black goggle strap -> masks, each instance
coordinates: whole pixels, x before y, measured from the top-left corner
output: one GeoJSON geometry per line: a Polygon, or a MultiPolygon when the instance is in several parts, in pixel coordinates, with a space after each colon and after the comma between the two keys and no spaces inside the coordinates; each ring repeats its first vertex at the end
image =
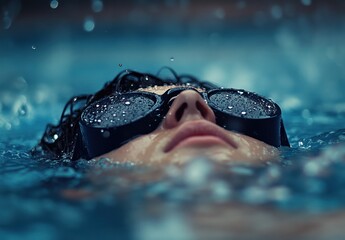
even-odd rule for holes
{"type": "Polygon", "coordinates": [[[79,127],[77,130],[77,132],[75,138],[75,143],[73,151],[72,149],[71,159],[73,160],[77,160],[82,158],[87,159],[87,151],[84,145],[83,144],[82,138],[79,127]]]}
{"type": "Polygon", "coordinates": [[[194,87],[190,86],[188,87],[178,87],[172,88],[168,90],[162,95],[161,94],[162,105],[165,106],[170,107],[169,103],[171,100],[173,98],[180,94],[182,92],[186,90],[193,90],[200,94],[203,98],[204,98],[203,94],[196,90],[194,87]]]}
{"type": "Polygon", "coordinates": [[[287,135],[284,125],[282,118],[281,120],[280,134],[281,140],[281,146],[285,146],[290,147],[290,145],[287,135]]]}

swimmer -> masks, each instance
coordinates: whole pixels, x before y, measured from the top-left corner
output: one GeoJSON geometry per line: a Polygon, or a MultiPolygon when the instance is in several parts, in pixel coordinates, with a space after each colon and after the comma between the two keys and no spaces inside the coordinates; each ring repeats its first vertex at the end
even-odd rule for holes
{"type": "Polygon", "coordinates": [[[231,162],[258,163],[278,158],[279,152],[277,147],[284,146],[290,146],[288,140],[281,117],[281,111],[278,105],[272,101],[254,93],[243,90],[228,88],[220,88],[209,82],[200,81],[190,75],[178,75],[171,69],[174,79],[162,79],[154,75],[127,70],[118,74],[113,81],[109,82],[99,91],[93,95],[84,95],[72,98],[66,105],[61,117],[60,122],[57,126],[49,124],[38,146],[53,158],[88,159],[108,158],[114,161],[123,162],[127,161],[154,164],[176,163],[180,164],[197,157],[204,157],[219,162],[231,162]]]}

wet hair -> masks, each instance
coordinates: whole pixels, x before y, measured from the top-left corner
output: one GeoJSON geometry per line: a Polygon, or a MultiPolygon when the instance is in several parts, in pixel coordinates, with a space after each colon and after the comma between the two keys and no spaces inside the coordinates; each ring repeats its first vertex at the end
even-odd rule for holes
{"type": "Polygon", "coordinates": [[[94,102],[100,99],[115,93],[120,93],[138,90],[140,88],[151,87],[156,86],[175,85],[189,86],[198,88],[202,88],[206,90],[217,88],[217,86],[207,81],[201,81],[190,75],[177,75],[175,71],[170,68],[164,67],[155,75],[147,73],[142,73],[130,70],[125,70],[119,73],[113,80],[106,83],[103,88],[94,94],[74,96],[66,104],[62,112],[58,125],[48,124],[39,143],[32,151],[32,155],[42,155],[54,159],[72,159],[72,158],[79,133],[79,121],[82,113],[85,108],[94,102]],[[173,77],[160,78],[159,76],[164,69],[168,69],[173,77]]]}

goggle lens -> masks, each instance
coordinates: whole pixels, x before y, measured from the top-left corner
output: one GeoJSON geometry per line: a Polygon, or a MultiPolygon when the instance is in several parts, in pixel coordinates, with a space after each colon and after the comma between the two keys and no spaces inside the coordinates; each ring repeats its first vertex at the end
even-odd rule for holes
{"type": "Polygon", "coordinates": [[[225,113],[230,114],[234,116],[253,119],[265,118],[273,116],[277,113],[277,109],[275,104],[267,99],[264,98],[252,93],[239,90],[217,90],[213,93],[209,94],[209,99],[212,106],[225,113]]]}
{"type": "Polygon", "coordinates": [[[85,109],[82,115],[82,119],[86,124],[90,126],[103,128],[116,127],[122,126],[128,124],[137,120],[141,118],[151,111],[156,102],[156,100],[151,95],[138,93],[130,93],[124,94],[114,95],[107,97],[91,105],[85,109]]]}

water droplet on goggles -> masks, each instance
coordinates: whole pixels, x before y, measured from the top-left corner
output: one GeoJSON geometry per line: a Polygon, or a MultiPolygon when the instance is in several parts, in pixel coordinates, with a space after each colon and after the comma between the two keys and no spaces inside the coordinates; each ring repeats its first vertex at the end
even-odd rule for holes
{"type": "Polygon", "coordinates": [[[226,113],[228,112],[229,114],[241,117],[250,118],[261,118],[274,115],[277,110],[275,104],[271,101],[253,93],[248,92],[240,90],[227,90],[221,91],[216,92],[209,96],[210,100],[214,106],[220,110],[226,113]]]}
{"type": "Polygon", "coordinates": [[[105,127],[112,127],[121,126],[129,123],[134,121],[139,118],[146,115],[151,109],[155,102],[153,99],[142,94],[130,93],[125,93],[127,94],[113,95],[102,99],[96,103],[89,106],[84,110],[82,117],[83,121],[94,126],[105,127]],[[99,108],[101,105],[102,107],[99,112],[94,108],[99,108]],[[93,118],[98,120],[94,122],[91,122],[93,118]]]}

